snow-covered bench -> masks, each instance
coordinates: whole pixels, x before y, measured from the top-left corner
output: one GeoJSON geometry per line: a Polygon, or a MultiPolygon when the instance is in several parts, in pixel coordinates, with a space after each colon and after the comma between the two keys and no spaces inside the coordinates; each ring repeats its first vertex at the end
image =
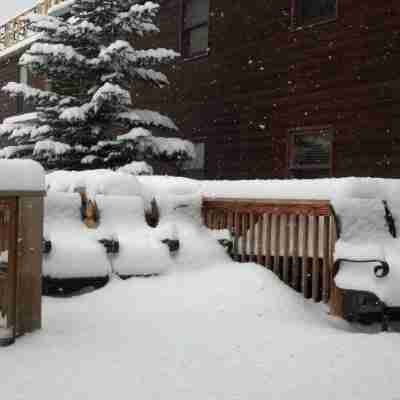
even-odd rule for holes
{"type": "Polygon", "coordinates": [[[99,195],[95,198],[99,214],[99,223],[96,233],[98,240],[107,245],[107,243],[118,243],[117,251],[110,255],[113,271],[122,276],[142,276],[159,274],[169,269],[172,262],[168,246],[162,242],[166,238],[161,238],[156,234],[156,230],[148,225],[145,218],[145,207],[143,199],[137,196],[109,196],[99,195]]]}
{"type": "Polygon", "coordinates": [[[338,237],[335,247],[334,279],[337,287],[343,290],[343,315],[346,319],[367,322],[382,320],[385,329],[388,317],[387,312],[391,307],[400,306],[400,295],[398,294],[400,286],[400,277],[397,271],[400,252],[399,246],[400,242],[393,237],[394,229],[390,212],[385,201],[378,199],[368,199],[342,198],[331,201],[337,219],[338,237]]]}
{"type": "Polygon", "coordinates": [[[79,193],[61,193],[49,192],[45,200],[44,221],[44,239],[51,244],[51,250],[44,256],[43,263],[43,277],[54,281],[61,280],[69,280],[84,279],[95,280],[101,278],[108,278],[111,267],[104,248],[98,241],[95,230],[91,230],[82,222],[81,209],[81,198],[79,193]]]}

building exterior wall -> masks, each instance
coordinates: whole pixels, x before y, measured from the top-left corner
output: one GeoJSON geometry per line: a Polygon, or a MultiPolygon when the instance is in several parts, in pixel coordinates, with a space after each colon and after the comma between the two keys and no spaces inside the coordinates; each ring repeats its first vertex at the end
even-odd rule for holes
{"type": "MultiPolygon", "coordinates": [[[[169,88],[159,89],[136,85],[133,90],[138,107],[153,109],[171,116],[181,129],[181,136],[205,145],[205,171],[196,171],[196,177],[219,178],[279,178],[292,176],[289,167],[291,132],[296,128],[327,126],[332,129],[332,156],[330,174],[334,176],[362,175],[392,177],[400,176],[400,78],[400,3],[393,0],[375,1],[338,0],[338,17],[333,21],[293,30],[291,16],[292,0],[250,2],[246,1],[210,0],[209,55],[189,60],[180,60],[172,67],[164,68],[171,83],[169,88]]],[[[161,33],[153,38],[144,40],[143,47],[166,47],[180,50],[181,0],[164,0],[159,20],[161,33]]],[[[16,59],[0,63],[1,85],[16,76],[16,59]]],[[[0,119],[15,113],[15,102],[0,95],[0,119]]]]}

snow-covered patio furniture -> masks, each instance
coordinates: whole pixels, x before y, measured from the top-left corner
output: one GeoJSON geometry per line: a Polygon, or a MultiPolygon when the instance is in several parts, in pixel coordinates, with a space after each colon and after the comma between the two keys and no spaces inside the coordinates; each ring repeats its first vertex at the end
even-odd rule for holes
{"type": "Polygon", "coordinates": [[[114,272],[123,277],[136,276],[145,276],[156,275],[164,272],[170,268],[172,264],[171,257],[168,245],[162,242],[168,237],[161,238],[156,234],[156,230],[148,225],[145,218],[145,207],[143,199],[138,196],[113,196],[97,195],[96,199],[99,215],[99,225],[96,233],[98,240],[107,245],[117,247],[116,251],[109,251],[109,258],[114,272]]]}
{"type": "Polygon", "coordinates": [[[396,273],[396,258],[393,254],[400,253],[399,242],[393,238],[393,225],[390,212],[385,202],[380,199],[367,199],[344,198],[331,201],[336,218],[336,224],[338,231],[338,239],[335,246],[335,262],[334,267],[335,285],[343,291],[343,317],[348,320],[368,323],[381,321],[385,330],[390,317],[388,313],[390,308],[400,304],[400,296],[395,294],[400,290],[400,280],[396,273]]]}
{"type": "Polygon", "coordinates": [[[101,286],[107,282],[111,270],[111,266],[106,254],[106,251],[96,236],[96,230],[90,229],[83,223],[81,212],[82,203],[80,193],[63,193],[49,192],[45,200],[44,237],[44,243],[47,242],[48,252],[44,257],[43,263],[44,293],[67,292],[78,290],[85,286],[101,286]]]}

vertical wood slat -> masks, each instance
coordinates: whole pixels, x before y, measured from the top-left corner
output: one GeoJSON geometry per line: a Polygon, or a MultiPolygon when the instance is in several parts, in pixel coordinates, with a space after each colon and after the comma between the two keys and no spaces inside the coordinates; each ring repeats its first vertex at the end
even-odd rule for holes
{"type": "Polygon", "coordinates": [[[299,215],[293,215],[292,222],[293,226],[292,237],[292,264],[293,262],[292,269],[292,281],[291,285],[295,290],[299,290],[299,279],[300,275],[299,266],[299,215]]]}
{"type": "Polygon", "coordinates": [[[330,247],[329,238],[331,227],[330,221],[330,217],[323,217],[323,222],[322,245],[322,254],[323,258],[322,275],[322,299],[326,304],[329,300],[330,272],[329,263],[330,262],[329,258],[330,256],[329,251],[330,247]]]}
{"type": "Polygon", "coordinates": [[[290,220],[290,215],[284,214],[282,217],[282,254],[283,258],[282,271],[282,278],[285,283],[289,284],[289,249],[290,229],[289,231],[290,225],[289,226],[290,220]]]}
{"type": "Polygon", "coordinates": [[[238,261],[239,261],[239,245],[240,225],[240,216],[238,212],[235,212],[234,215],[234,234],[233,253],[233,258],[238,261]]]}
{"type": "Polygon", "coordinates": [[[264,228],[264,214],[262,214],[258,216],[257,229],[257,237],[256,241],[257,245],[256,251],[257,255],[257,263],[261,265],[263,261],[263,248],[264,228]]]}
{"type": "Polygon", "coordinates": [[[213,199],[209,202],[207,211],[204,215],[208,225],[212,229],[229,229],[233,234],[233,258],[242,262],[253,261],[267,266],[286,283],[295,289],[303,292],[304,297],[319,301],[328,302],[332,290],[331,279],[335,239],[333,224],[334,219],[325,205],[320,202],[305,201],[304,203],[300,200],[298,207],[289,201],[279,200],[266,200],[265,203],[244,199],[221,199],[222,205],[213,199]]]}
{"type": "Polygon", "coordinates": [[[270,269],[272,268],[271,257],[271,237],[272,237],[271,233],[272,225],[271,218],[271,214],[264,214],[264,219],[263,217],[264,223],[264,236],[265,238],[264,243],[265,247],[264,251],[265,255],[264,265],[270,269]]]}
{"type": "Polygon", "coordinates": [[[250,213],[249,216],[249,232],[250,230],[249,245],[250,249],[249,250],[249,261],[252,262],[254,261],[255,257],[255,222],[254,213],[250,213]]]}
{"type": "Polygon", "coordinates": [[[274,214],[273,217],[274,239],[274,255],[273,270],[275,274],[279,275],[280,273],[280,257],[281,235],[281,218],[279,214],[274,214]]]}
{"type": "Polygon", "coordinates": [[[318,301],[320,296],[320,279],[319,256],[319,217],[314,215],[311,217],[312,225],[312,297],[314,301],[318,301]]]}
{"type": "Polygon", "coordinates": [[[308,249],[309,227],[309,221],[308,216],[302,214],[302,269],[301,290],[305,298],[309,298],[308,279],[309,268],[308,263],[308,249]]]}
{"type": "Polygon", "coordinates": [[[248,244],[248,237],[247,230],[248,232],[247,225],[247,214],[243,213],[241,217],[242,228],[241,231],[242,240],[241,251],[241,259],[242,263],[247,261],[246,254],[247,256],[248,244]]]}

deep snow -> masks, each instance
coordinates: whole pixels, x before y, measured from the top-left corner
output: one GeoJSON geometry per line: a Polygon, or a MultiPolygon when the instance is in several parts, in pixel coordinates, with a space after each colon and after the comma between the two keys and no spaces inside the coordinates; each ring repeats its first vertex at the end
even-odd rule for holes
{"type": "Polygon", "coordinates": [[[20,338],[13,347],[0,348],[1,394],[7,400],[25,399],[96,400],[115,398],[195,400],[290,399],[396,399],[399,395],[398,375],[400,361],[396,351],[400,343],[400,336],[395,333],[366,334],[352,331],[347,323],[329,318],[322,306],[303,301],[301,296],[287,288],[270,272],[254,264],[222,263],[186,272],[178,271],[156,278],[136,278],[126,281],[114,280],[104,288],[93,293],[66,299],[44,298],[44,330],[20,338]]]}

